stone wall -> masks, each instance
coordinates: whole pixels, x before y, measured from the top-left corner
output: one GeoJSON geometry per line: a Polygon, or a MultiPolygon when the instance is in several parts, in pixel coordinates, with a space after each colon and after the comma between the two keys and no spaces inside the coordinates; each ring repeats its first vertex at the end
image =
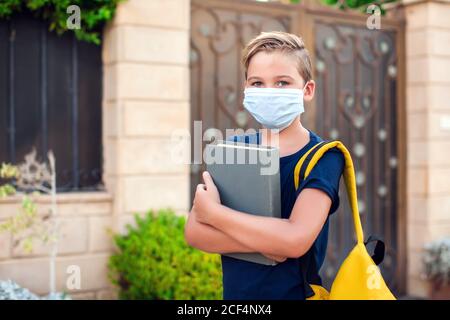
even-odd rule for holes
{"type": "Polygon", "coordinates": [[[170,207],[179,212],[186,212],[189,202],[189,165],[175,165],[171,159],[170,146],[172,132],[177,129],[189,130],[190,105],[189,100],[189,50],[190,2],[186,0],[168,0],[162,1],[130,0],[121,4],[114,21],[105,29],[104,50],[104,100],[103,111],[104,119],[105,181],[114,198],[114,225],[118,228],[131,219],[133,212],[147,210],[151,208],[170,207]]]}
{"type": "Polygon", "coordinates": [[[421,278],[422,267],[421,258],[423,246],[430,241],[450,235],[450,44],[450,0],[439,1],[404,1],[404,10],[406,21],[406,90],[407,142],[407,196],[408,213],[407,218],[407,260],[408,264],[407,289],[410,295],[428,297],[430,292],[429,283],[421,278]]]}
{"type": "MultiPolygon", "coordinates": [[[[112,248],[112,240],[108,233],[112,226],[112,197],[107,193],[100,192],[96,193],[79,193],[59,194],[58,199],[58,212],[61,225],[61,237],[56,265],[56,282],[58,291],[67,290],[66,285],[69,275],[68,266],[75,265],[80,267],[81,275],[81,286],[80,290],[69,291],[74,298],[109,298],[114,296],[114,291],[107,277],[107,261],[112,248]]],[[[14,239],[12,235],[4,232],[0,236],[0,279],[11,279],[35,293],[43,295],[49,292],[49,270],[48,247],[41,246],[36,242],[31,253],[24,252],[21,247],[13,246],[14,239]]],[[[0,200],[0,220],[4,220],[19,212],[21,204],[21,195],[0,200]]],[[[39,214],[49,213],[50,198],[45,196],[35,199],[39,214]]]]}

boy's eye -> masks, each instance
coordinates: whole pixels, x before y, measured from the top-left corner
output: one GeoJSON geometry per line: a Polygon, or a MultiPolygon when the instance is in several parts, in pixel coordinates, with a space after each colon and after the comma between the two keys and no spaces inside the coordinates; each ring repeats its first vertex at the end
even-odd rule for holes
{"type": "Polygon", "coordinates": [[[290,84],[289,83],[285,81],[278,81],[277,84],[278,88],[279,87],[285,86],[290,84]]]}

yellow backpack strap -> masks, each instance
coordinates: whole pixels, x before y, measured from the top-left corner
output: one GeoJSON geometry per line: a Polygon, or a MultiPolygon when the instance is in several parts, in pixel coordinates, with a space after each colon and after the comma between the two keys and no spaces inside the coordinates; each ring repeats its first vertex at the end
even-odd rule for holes
{"type": "Polygon", "coordinates": [[[321,157],[331,148],[337,148],[344,156],[345,163],[344,172],[344,178],[349,201],[352,212],[356,237],[358,244],[364,244],[363,237],[363,232],[357,201],[357,193],[354,167],[352,159],[350,154],[346,147],[339,141],[332,141],[328,142],[322,142],[317,144],[304,155],[299,160],[294,170],[294,179],[295,189],[297,190],[300,184],[300,179],[302,180],[306,179],[321,157]],[[307,157],[309,157],[309,161],[305,161],[307,157]]]}
{"type": "Polygon", "coordinates": [[[319,142],[306,152],[299,160],[296,165],[294,169],[294,181],[295,189],[297,190],[299,186],[300,182],[300,180],[304,180],[302,179],[300,179],[300,172],[303,167],[303,163],[304,164],[307,157],[313,154],[314,150],[317,150],[318,148],[319,147],[325,143],[326,142],[319,142]]]}

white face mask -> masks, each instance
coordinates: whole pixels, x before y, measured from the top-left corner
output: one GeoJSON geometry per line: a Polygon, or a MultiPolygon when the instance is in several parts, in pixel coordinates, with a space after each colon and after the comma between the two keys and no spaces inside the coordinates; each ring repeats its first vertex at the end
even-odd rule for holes
{"type": "Polygon", "coordinates": [[[278,129],[281,131],[289,126],[297,116],[304,112],[303,99],[303,90],[292,88],[245,88],[243,105],[257,121],[265,127],[269,129],[278,129]]]}

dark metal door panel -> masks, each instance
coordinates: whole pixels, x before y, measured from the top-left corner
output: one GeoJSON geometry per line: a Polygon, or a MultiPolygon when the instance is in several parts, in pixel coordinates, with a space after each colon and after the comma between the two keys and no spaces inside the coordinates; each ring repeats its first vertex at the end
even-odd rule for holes
{"type": "MultiPolygon", "coordinates": [[[[397,65],[396,31],[370,30],[364,27],[330,21],[316,21],[315,26],[315,78],[317,83],[316,102],[316,130],[325,139],[337,139],[343,141],[350,151],[355,165],[360,214],[366,237],[374,233],[384,239],[387,251],[381,270],[390,287],[396,290],[397,264],[397,169],[398,165],[397,136],[397,109],[396,105],[397,65]]],[[[339,266],[355,243],[353,226],[345,190],[342,183],[340,192],[341,198],[341,207],[331,218],[328,256],[321,272],[329,285],[339,266]]]]}

